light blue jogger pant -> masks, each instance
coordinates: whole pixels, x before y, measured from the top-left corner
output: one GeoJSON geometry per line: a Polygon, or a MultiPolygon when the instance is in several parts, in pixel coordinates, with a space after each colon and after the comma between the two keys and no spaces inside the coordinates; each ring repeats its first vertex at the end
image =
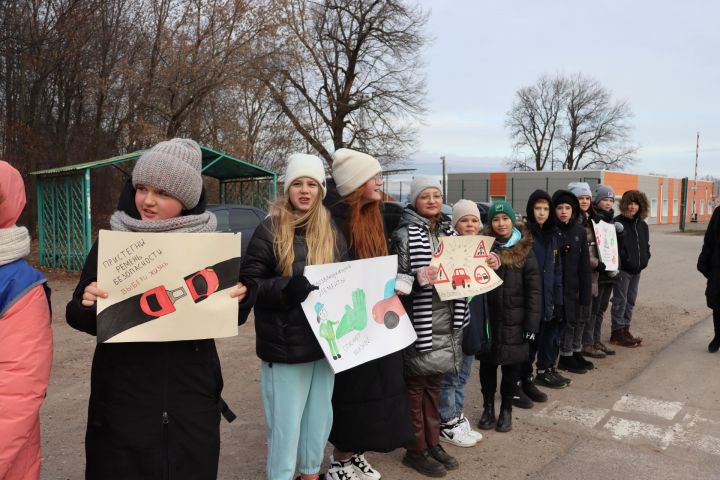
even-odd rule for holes
{"type": "Polygon", "coordinates": [[[324,449],[330,433],[333,419],[332,400],[334,381],[334,375],[326,359],[298,364],[269,363],[262,361],[261,366],[261,376],[262,396],[266,423],[268,447],[267,466],[267,480],[291,480],[297,466],[301,474],[311,474],[319,472],[324,456],[324,449]]]}

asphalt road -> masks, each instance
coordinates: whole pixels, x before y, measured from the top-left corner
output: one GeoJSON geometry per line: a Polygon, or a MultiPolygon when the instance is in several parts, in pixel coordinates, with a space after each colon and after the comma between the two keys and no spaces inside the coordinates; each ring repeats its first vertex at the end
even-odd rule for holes
{"type": "MultiPolygon", "coordinates": [[[[447,451],[459,458],[461,469],[449,473],[447,479],[625,479],[720,479],[720,354],[707,354],[706,346],[713,333],[704,298],[704,280],[694,269],[702,241],[702,236],[674,233],[669,226],[652,226],[651,231],[652,255],[650,266],[643,273],[632,328],[633,333],[645,337],[642,348],[619,350],[617,355],[596,361],[596,369],[584,375],[571,375],[574,384],[561,391],[549,391],[550,400],[529,410],[514,409],[513,431],[506,433],[487,432],[484,439],[472,448],[447,447],[447,451]]],[[[78,276],[51,271],[54,311],[55,355],[51,385],[42,411],[43,479],[83,479],[84,459],[84,428],[89,385],[89,370],[95,338],[70,329],[64,321],[64,309],[78,276]]],[[[251,321],[240,329],[238,337],[218,341],[225,380],[224,397],[239,416],[233,424],[222,423],[222,445],[219,479],[264,479],[265,431],[259,384],[259,362],[254,353],[254,329],[251,321]]],[[[402,450],[385,455],[368,453],[368,458],[383,474],[383,478],[411,480],[425,478],[400,464],[402,450]]],[[[479,417],[482,404],[476,367],[467,388],[465,414],[475,423],[479,417]]],[[[609,335],[609,311],[603,328],[606,340],[609,335]]]]}

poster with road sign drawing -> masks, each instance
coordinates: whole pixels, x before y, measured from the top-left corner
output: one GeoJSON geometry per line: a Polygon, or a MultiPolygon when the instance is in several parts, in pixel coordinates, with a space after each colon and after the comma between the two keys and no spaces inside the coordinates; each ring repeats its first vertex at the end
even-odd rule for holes
{"type": "Polygon", "coordinates": [[[97,280],[99,288],[107,292],[109,297],[97,300],[97,343],[147,342],[204,339],[234,336],[238,334],[238,301],[229,296],[229,289],[238,283],[241,245],[240,234],[226,233],[148,233],[101,230],[99,235],[97,280]]]}
{"type": "Polygon", "coordinates": [[[502,280],[497,275],[487,264],[488,255],[495,239],[489,236],[472,235],[466,236],[442,237],[440,246],[434,254],[430,264],[439,268],[438,279],[434,285],[442,301],[469,297],[487,292],[502,284],[502,280]]]}
{"type": "Polygon", "coordinates": [[[604,263],[607,271],[617,271],[619,268],[619,259],[617,237],[614,225],[604,221],[597,222],[599,223],[592,222],[596,238],[597,248],[600,260],[604,263]]]}
{"type": "Polygon", "coordinates": [[[320,287],[308,296],[302,307],[309,323],[318,340],[333,371],[337,373],[400,350],[413,343],[417,337],[411,322],[395,292],[395,280],[397,273],[397,255],[330,264],[305,266],[304,274],[312,284],[320,287]]]}

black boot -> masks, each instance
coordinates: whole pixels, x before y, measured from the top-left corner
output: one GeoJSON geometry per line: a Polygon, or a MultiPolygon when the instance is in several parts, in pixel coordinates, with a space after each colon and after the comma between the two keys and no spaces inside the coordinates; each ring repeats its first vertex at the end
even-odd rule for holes
{"type": "Polygon", "coordinates": [[[542,403],[547,401],[548,397],[545,393],[541,391],[535,386],[533,377],[534,376],[530,375],[522,380],[522,389],[527,396],[534,402],[542,403]]]}
{"type": "Polygon", "coordinates": [[[713,316],[714,332],[714,337],[708,346],[708,351],[711,353],[716,353],[720,348],[720,315],[716,315],[715,312],[713,316]]]}
{"type": "Polygon", "coordinates": [[[575,352],[574,351],[573,356],[581,366],[587,370],[591,370],[594,369],[594,364],[588,360],[583,356],[581,352],[575,352]]]}
{"type": "Polygon", "coordinates": [[[456,458],[453,457],[446,452],[440,444],[429,446],[428,450],[433,458],[438,461],[448,470],[455,470],[459,468],[459,463],[456,458]]]}
{"type": "Polygon", "coordinates": [[[432,456],[429,450],[417,451],[412,451],[408,450],[402,459],[402,463],[407,466],[426,476],[433,477],[443,477],[447,475],[447,470],[442,463],[441,463],[432,456]]]}
{"type": "Polygon", "coordinates": [[[497,423],[495,430],[498,432],[509,432],[512,428],[512,401],[503,401],[500,411],[497,423]]]}
{"type": "Polygon", "coordinates": [[[482,430],[489,430],[493,428],[496,424],[496,420],[494,404],[494,397],[492,398],[484,398],[483,411],[480,419],[478,423],[478,428],[482,430]]]}
{"type": "Polygon", "coordinates": [[[529,409],[534,406],[533,401],[529,397],[523,390],[521,386],[521,381],[517,381],[512,399],[512,404],[518,408],[529,409]]]}

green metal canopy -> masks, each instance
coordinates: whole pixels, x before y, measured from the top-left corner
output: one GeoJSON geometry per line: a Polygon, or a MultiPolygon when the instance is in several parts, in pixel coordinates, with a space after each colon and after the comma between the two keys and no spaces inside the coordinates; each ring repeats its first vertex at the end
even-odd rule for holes
{"type": "MultiPolygon", "coordinates": [[[[92,230],[90,202],[91,198],[90,170],[138,160],[145,150],[135,152],[100,160],[33,172],[30,173],[36,176],[39,249],[40,263],[45,266],[75,271],[81,270],[86,256],[92,246],[92,230]]],[[[240,198],[243,198],[243,188],[248,182],[252,182],[255,188],[250,190],[253,204],[260,205],[263,201],[275,199],[277,192],[277,173],[202,145],[202,174],[220,180],[220,203],[226,203],[229,188],[239,187],[240,198]],[[260,193],[260,182],[267,184],[265,199],[260,193]]]]}

